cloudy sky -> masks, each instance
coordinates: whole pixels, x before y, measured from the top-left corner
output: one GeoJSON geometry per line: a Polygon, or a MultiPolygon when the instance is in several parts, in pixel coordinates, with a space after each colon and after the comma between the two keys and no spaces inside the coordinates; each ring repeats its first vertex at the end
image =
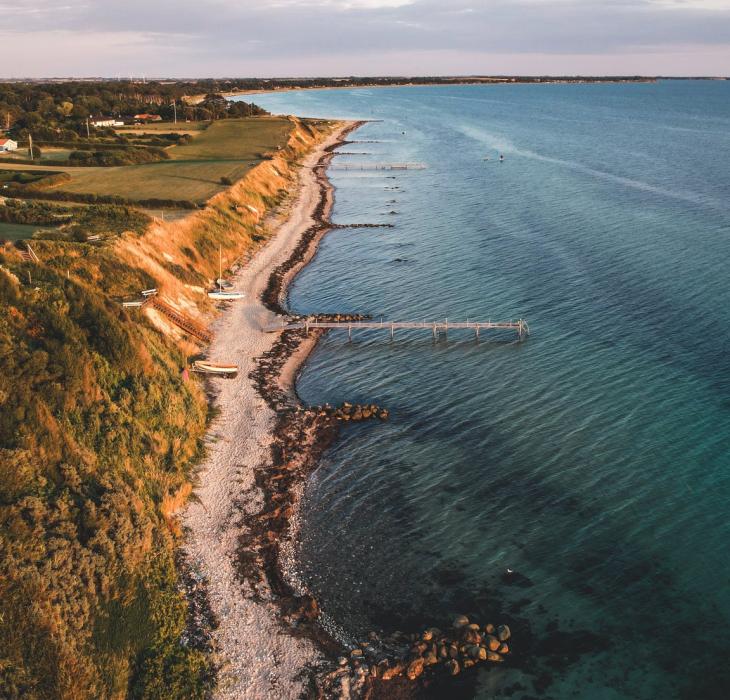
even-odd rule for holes
{"type": "Polygon", "coordinates": [[[0,0],[0,77],[97,76],[245,76],[485,74],[622,74],[717,75],[730,73],[730,0],[0,0]]]}

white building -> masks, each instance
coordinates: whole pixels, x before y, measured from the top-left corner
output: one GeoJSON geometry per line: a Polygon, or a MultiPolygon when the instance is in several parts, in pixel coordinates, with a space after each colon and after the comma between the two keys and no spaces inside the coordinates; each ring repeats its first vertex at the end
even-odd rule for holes
{"type": "Polygon", "coordinates": [[[95,127],[108,127],[123,126],[124,122],[116,119],[112,117],[101,117],[97,118],[92,118],[90,121],[91,125],[95,127]]]}
{"type": "Polygon", "coordinates": [[[8,152],[17,150],[18,146],[17,142],[10,139],[4,138],[0,138],[0,152],[8,152]]]}

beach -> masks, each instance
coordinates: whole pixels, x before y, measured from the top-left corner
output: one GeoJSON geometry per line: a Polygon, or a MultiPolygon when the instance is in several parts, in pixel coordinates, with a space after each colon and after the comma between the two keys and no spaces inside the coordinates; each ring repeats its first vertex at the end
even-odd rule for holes
{"type": "MultiPolygon", "coordinates": [[[[238,564],[240,540],[246,533],[245,518],[259,512],[266,500],[256,484],[255,471],[270,462],[276,416],[248,376],[256,367],[256,359],[272,349],[279,336],[263,330],[278,318],[261,300],[272,270],[290,258],[304,234],[316,224],[315,216],[323,214],[321,202],[331,207],[331,193],[315,166],[328,156],[328,148],[336,145],[355,124],[343,123],[330,138],[306,156],[301,170],[298,194],[286,212],[268,224],[276,229],[270,241],[233,279],[236,288],[246,293],[245,299],[226,310],[213,325],[215,336],[207,354],[211,360],[237,364],[240,370],[236,379],[215,382],[215,405],[219,413],[209,432],[207,455],[199,471],[195,496],[181,519],[188,533],[184,552],[194,575],[205,581],[210,607],[218,625],[212,636],[220,664],[218,698],[298,697],[302,690],[301,670],[321,660],[320,652],[307,637],[292,637],[278,620],[279,610],[265,578],[257,582],[241,581],[238,564]]],[[[300,363],[305,360],[309,343],[288,363],[280,381],[290,393],[300,363]]]]}

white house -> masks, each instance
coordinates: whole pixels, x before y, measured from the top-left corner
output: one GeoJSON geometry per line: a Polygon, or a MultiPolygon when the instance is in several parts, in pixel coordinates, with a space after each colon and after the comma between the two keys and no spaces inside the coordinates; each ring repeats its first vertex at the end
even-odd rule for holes
{"type": "Polygon", "coordinates": [[[10,139],[4,138],[0,138],[0,152],[8,152],[17,150],[18,146],[17,142],[10,139]]]}

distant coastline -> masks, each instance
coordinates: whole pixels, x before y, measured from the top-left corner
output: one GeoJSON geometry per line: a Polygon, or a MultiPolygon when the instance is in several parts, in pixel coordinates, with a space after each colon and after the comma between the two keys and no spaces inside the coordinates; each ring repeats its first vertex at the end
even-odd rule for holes
{"type": "MultiPolygon", "coordinates": [[[[671,78],[644,76],[610,76],[606,77],[594,76],[557,77],[545,76],[540,77],[506,76],[480,77],[429,78],[420,79],[411,77],[402,79],[382,78],[346,79],[330,78],[326,79],[256,80],[262,86],[237,88],[229,90],[223,90],[220,94],[227,98],[277,92],[356,89],[391,88],[396,87],[433,87],[479,85],[562,84],[606,84],[629,83],[654,83],[671,78]]],[[[184,98],[187,104],[196,104],[204,99],[205,94],[195,94],[184,98]]],[[[700,80],[728,80],[724,77],[690,78],[700,80]]]]}

